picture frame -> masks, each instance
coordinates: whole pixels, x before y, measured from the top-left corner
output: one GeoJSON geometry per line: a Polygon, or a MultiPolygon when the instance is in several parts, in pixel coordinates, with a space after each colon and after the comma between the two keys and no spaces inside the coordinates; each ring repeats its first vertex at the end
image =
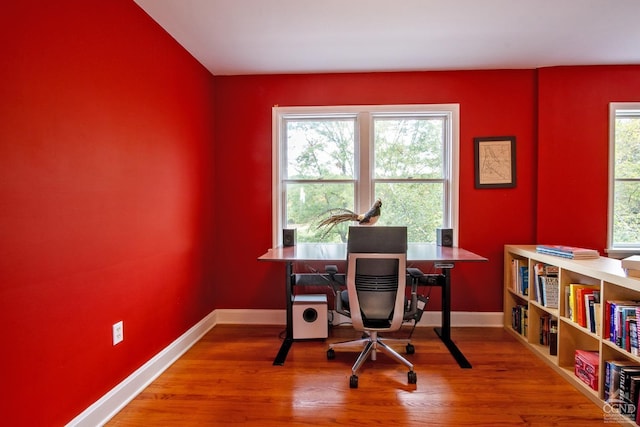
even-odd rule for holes
{"type": "Polygon", "coordinates": [[[475,174],[475,188],[481,189],[498,188],[512,188],[516,186],[516,138],[513,136],[495,136],[493,137],[474,137],[475,174]]]}

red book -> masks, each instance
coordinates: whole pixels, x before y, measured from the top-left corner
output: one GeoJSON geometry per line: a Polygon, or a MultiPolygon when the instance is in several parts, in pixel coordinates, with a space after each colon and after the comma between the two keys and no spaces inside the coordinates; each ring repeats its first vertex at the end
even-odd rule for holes
{"type": "Polygon", "coordinates": [[[588,327],[586,323],[586,309],[584,295],[589,294],[593,294],[595,290],[597,290],[600,288],[588,287],[576,288],[576,302],[575,302],[577,313],[577,323],[583,327],[588,327]]]}

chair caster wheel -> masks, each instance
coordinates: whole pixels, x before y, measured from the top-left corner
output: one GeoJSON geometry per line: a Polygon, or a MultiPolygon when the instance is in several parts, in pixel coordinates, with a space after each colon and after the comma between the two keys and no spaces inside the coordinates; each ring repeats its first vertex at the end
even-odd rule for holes
{"type": "Polygon", "coordinates": [[[411,344],[410,343],[406,345],[406,354],[414,354],[415,352],[415,347],[411,344]]]}
{"type": "Polygon", "coordinates": [[[408,374],[408,383],[411,384],[416,384],[417,382],[417,374],[413,371],[409,371],[408,374]]]}
{"type": "Polygon", "coordinates": [[[334,349],[328,349],[327,352],[327,358],[328,360],[332,360],[335,359],[335,353],[334,349]]]}
{"type": "Polygon", "coordinates": [[[356,375],[352,375],[350,378],[350,382],[349,384],[352,389],[358,388],[358,376],[356,375]]]}

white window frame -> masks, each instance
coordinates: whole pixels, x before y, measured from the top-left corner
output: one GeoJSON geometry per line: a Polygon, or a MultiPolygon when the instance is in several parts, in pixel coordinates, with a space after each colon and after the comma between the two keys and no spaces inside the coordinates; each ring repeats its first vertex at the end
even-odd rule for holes
{"type": "Polygon", "coordinates": [[[615,148],[615,127],[617,112],[621,110],[631,110],[640,111],[640,103],[634,102],[612,102],[609,106],[609,157],[608,190],[607,237],[607,253],[611,256],[621,258],[631,254],[635,254],[640,252],[640,247],[625,245],[620,245],[614,246],[613,237],[614,215],[615,189],[615,148]]]}
{"type": "Polygon", "coordinates": [[[362,142],[356,144],[355,152],[357,168],[355,206],[357,212],[366,211],[374,202],[373,185],[373,152],[370,145],[370,135],[373,131],[374,116],[384,114],[392,115],[425,114],[442,114],[447,116],[448,130],[444,156],[445,196],[444,228],[453,228],[453,243],[456,247],[458,241],[459,207],[459,104],[410,104],[408,105],[376,105],[301,107],[285,107],[273,106],[272,111],[272,190],[273,194],[272,215],[272,238],[274,247],[282,244],[283,215],[285,200],[284,189],[282,185],[284,170],[284,153],[281,146],[281,137],[284,133],[285,118],[293,116],[338,115],[358,115],[356,137],[362,142]]]}

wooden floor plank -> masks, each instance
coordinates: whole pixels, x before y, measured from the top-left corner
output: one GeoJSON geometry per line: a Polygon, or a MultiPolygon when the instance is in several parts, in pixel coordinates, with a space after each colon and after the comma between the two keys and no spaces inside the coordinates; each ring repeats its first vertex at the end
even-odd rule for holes
{"type": "MultiPolygon", "coordinates": [[[[602,426],[605,420],[602,410],[570,385],[501,328],[453,328],[452,338],[473,365],[473,369],[461,369],[431,328],[417,328],[412,338],[416,353],[407,357],[415,364],[418,380],[416,385],[407,385],[407,369],[380,353],[377,361],[367,361],[360,375],[358,389],[349,389],[350,368],[357,354],[337,351],[335,360],[326,360],[327,342],[356,338],[358,334],[349,328],[335,328],[327,341],[294,342],[284,366],[273,366],[273,360],[280,344],[280,327],[219,325],[212,330],[106,425],[113,427],[162,426],[323,426],[346,425],[352,426],[387,425],[416,426],[602,426]]],[[[408,329],[395,335],[406,338],[408,329]]]]}

